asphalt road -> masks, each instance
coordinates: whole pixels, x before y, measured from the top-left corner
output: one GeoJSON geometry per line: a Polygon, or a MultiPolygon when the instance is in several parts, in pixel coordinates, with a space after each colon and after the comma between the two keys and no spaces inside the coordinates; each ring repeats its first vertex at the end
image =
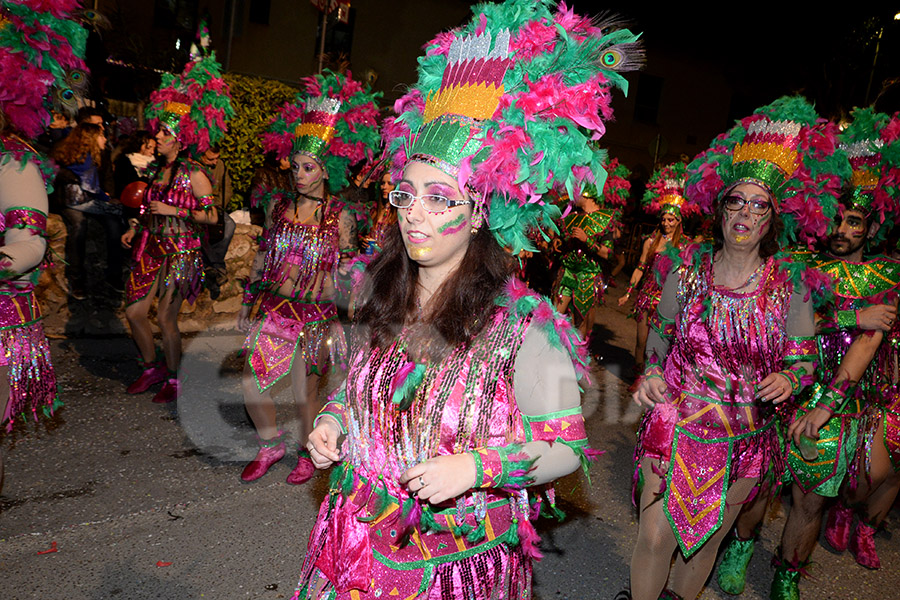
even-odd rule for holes
{"type": "MultiPolygon", "coordinates": [[[[253,431],[242,405],[239,384],[240,361],[234,356],[242,337],[235,335],[196,336],[186,342],[184,394],[176,407],[153,405],[151,392],[133,397],[124,394],[125,386],[139,374],[128,338],[54,340],[52,349],[66,406],[52,419],[0,437],[6,458],[6,481],[0,497],[0,599],[37,599],[97,600],[291,598],[314,516],[325,489],[326,473],[300,488],[283,482],[292,467],[287,457],[257,483],[245,484],[238,479],[241,467],[254,453],[253,431]]],[[[540,600],[612,598],[626,583],[637,522],[630,503],[631,457],[639,410],[627,399],[621,373],[630,369],[634,330],[621,308],[605,308],[594,335],[601,364],[594,369],[594,384],[584,395],[591,444],[607,451],[592,468],[589,481],[579,473],[558,482],[558,497],[569,518],[562,523],[540,522],[545,558],[535,567],[535,597],[540,600]]],[[[869,600],[900,597],[900,546],[891,531],[899,524],[896,509],[876,538],[884,568],[870,572],[856,565],[849,554],[837,555],[822,546],[815,548],[812,578],[800,584],[803,598],[869,600]]],[[[772,571],[770,561],[788,509],[775,505],[752,563],[745,600],[766,598],[772,571]]],[[[727,598],[712,582],[700,598],[727,598]]],[[[279,396],[279,411],[289,419],[289,404],[284,390],[279,396]]]]}

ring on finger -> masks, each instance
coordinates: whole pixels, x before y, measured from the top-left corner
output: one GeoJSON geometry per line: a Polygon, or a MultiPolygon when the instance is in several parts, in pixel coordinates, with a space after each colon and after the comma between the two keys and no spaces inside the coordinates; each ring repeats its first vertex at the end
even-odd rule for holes
{"type": "Polygon", "coordinates": [[[425,483],[422,476],[419,476],[418,479],[419,483],[421,487],[425,487],[426,484],[425,483]]]}

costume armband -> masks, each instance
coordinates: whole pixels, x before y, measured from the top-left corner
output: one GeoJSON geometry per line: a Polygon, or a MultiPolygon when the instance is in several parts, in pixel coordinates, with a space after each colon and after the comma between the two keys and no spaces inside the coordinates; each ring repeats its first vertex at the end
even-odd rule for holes
{"type": "Polygon", "coordinates": [[[244,287],[244,291],[242,297],[242,305],[247,306],[251,306],[255,304],[256,298],[261,288],[261,281],[257,281],[253,282],[247,281],[244,287]]]}
{"type": "Polygon", "coordinates": [[[549,443],[561,443],[571,448],[581,463],[586,473],[589,465],[589,452],[587,436],[581,406],[541,415],[521,415],[527,441],[545,441],[549,443]]]}
{"type": "Polygon", "coordinates": [[[351,258],[356,256],[359,251],[355,248],[343,248],[339,250],[339,254],[340,258],[351,258]]]}
{"type": "Polygon", "coordinates": [[[502,447],[490,447],[478,448],[468,452],[474,457],[476,468],[476,476],[473,488],[502,488],[510,490],[520,489],[531,484],[535,480],[527,474],[533,469],[534,458],[530,458],[522,449],[521,444],[512,444],[502,447]]]}
{"type": "Polygon", "coordinates": [[[663,338],[667,340],[675,336],[675,321],[672,319],[667,319],[661,316],[657,307],[657,311],[651,311],[649,318],[649,326],[653,329],[663,338]]]}
{"type": "Polygon", "coordinates": [[[202,196],[196,197],[200,209],[207,211],[214,207],[215,194],[207,194],[202,196]]]}
{"type": "Polygon", "coordinates": [[[806,373],[803,367],[795,366],[778,372],[781,375],[788,379],[791,386],[791,394],[796,395],[802,388],[805,382],[806,373]]]}
{"type": "Polygon", "coordinates": [[[856,310],[839,310],[837,313],[837,328],[846,330],[859,328],[858,311],[856,310]]]}
{"type": "Polygon", "coordinates": [[[342,388],[332,395],[332,396],[319,412],[313,424],[314,428],[318,424],[321,417],[327,415],[335,419],[338,423],[342,433],[347,434],[346,405],[346,391],[342,388]]]}
{"type": "Polygon", "coordinates": [[[784,363],[788,365],[792,365],[801,362],[816,362],[818,357],[818,350],[816,340],[816,336],[792,336],[787,338],[785,349],[784,363]]]}
{"type": "Polygon", "coordinates": [[[855,389],[856,385],[851,385],[847,380],[839,384],[832,383],[828,386],[823,394],[813,403],[811,403],[810,410],[814,408],[820,407],[824,408],[833,414],[838,412],[855,389]]]}
{"type": "Polygon", "coordinates": [[[186,208],[177,208],[175,216],[180,219],[185,220],[191,217],[191,211],[186,208]]]}
{"type": "Polygon", "coordinates": [[[47,216],[41,211],[28,207],[13,207],[6,212],[3,216],[3,221],[5,229],[26,229],[35,235],[46,236],[47,216]]]}

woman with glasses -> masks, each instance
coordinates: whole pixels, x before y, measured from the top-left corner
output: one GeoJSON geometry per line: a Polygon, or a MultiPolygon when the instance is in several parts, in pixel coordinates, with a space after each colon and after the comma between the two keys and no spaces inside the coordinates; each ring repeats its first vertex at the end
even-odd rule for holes
{"type": "Polygon", "coordinates": [[[370,157],[378,144],[375,97],[349,76],[328,72],[305,80],[306,92],[284,106],[262,138],[265,150],[290,161],[295,189],[290,194],[277,189],[266,205],[265,231],[246,287],[237,328],[249,332],[244,345],[247,355],[242,382],[245,404],[259,438],[259,452],[240,474],[243,481],[254,481],[262,476],[286,454],[285,432],[278,428],[271,387],[288,373],[299,427],[294,433],[298,462],[286,479],[289,484],[303,484],[316,472],[304,445],[319,409],[318,390],[320,378],[332,364],[342,362],[347,350],[335,303],[335,274],[357,253],[355,218],[333,194],[346,186],[349,166],[370,157]],[[251,322],[251,309],[258,303],[256,318],[251,322]]]}
{"type": "Polygon", "coordinates": [[[720,545],[744,505],[777,483],[785,469],[774,409],[808,383],[815,353],[813,311],[806,269],[777,253],[788,242],[808,244],[827,233],[838,189],[821,164],[833,159],[835,130],[832,125],[816,125],[817,114],[803,98],[782,98],[741,122],[689,165],[686,195],[705,213],[714,215],[714,242],[687,247],[670,266],[647,344],[647,365],[633,398],[649,410],[642,421],[636,453],[635,497],[639,504],[640,523],[631,566],[631,594],[634,599],[696,598],[708,577],[720,545]]]}
{"type": "Polygon", "coordinates": [[[420,598],[517,599],[531,596],[531,560],[538,555],[536,532],[530,522],[538,508],[555,511],[555,495],[540,500],[539,486],[576,470],[588,454],[576,374],[586,357],[569,322],[513,276],[519,251],[534,249],[527,237],[529,229],[550,226],[560,209],[539,201],[552,185],[581,195],[581,183],[572,173],[591,173],[585,166],[602,164],[603,153],[588,148],[590,138],[601,133],[604,123],[574,113],[542,111],[519,122],[504,117],[530,111],[552,86],[559,107],[577,99],[589,115],[610,115],[608,82],[622,76],[609,69],[600,74],[597,49],[609,47],[611,64],[627,68],[635,63],[617,61],[633,52],[635,39],[627,30],[614,31],[538,0],[511,0],[485,5],[468,25],[435,38],[420,61],[420,82],[396,104],[399,115],[385,126],[384,136],[395,168],[390,203],[397,209],[398,223],[385,237],[383,250],[367,268],[359,291],[346,384],[324,408],[308,441],[313,461],[319,469],[334,465],[331,485],[310,539],[296,598],[420,598]],[[582,152],[550,152],[571,140],[582,152]],[[546,55],[554,46],[568,49],[553,61],[546,55]]]}

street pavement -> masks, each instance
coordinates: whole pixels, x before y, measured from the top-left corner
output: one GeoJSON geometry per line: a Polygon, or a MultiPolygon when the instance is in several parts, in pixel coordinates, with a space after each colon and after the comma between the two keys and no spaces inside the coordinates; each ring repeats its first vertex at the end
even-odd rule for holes
{"type": "MultiPolygon", "coordinates": [[[[293,465],[288,456],[259,481],[245,485],[238,477],[243,465],[255,452],[253,430],[241,402],[239,348],[243,337],[233,332],[192,337],[185,342],[183,394],[176,406],[151,404],[152,391],[135,397],[124,394],[127,384],[139,374],[130,340],[125,337],[53,339],[52,350],[65,407],[49,420],[23,426],[0,438],[6,459],[6,477],[0,500],[0,599],[101,600],[291,598],[311,526],[327,485],[327,473],[319,473],[311,483],[297,487],[284,482],[293,465]]],[[[599,358],[583,400],[591,444],[607,452],[591,467],[589,480],[578,472],[557,483],[559,502],[569,517],[563,523],[540,521],[544,559],[535,566],[534,597],[540,600],[611,599],[626,583],[637,522],[630,500],[634,433],[641,411],[629,401],[623,376],[631,370],[635,326],[615,304],[616,290],[610,290],[609,306],[603,308],[592,347],[599,358]]],[[[858,567],[849,554],[838,555],[821,545],[815,549],[812,578],[800,584],[803,598],[865,600],[900,597],[900,549],[893,533],[899,518],[896,509],[876,538],[883,566],[879,572],[858,567]]],[[[751,565],[745,600],[767,599],[772,557],[787,508],[774,505],[751,565]]],[[[280,418],[290,421],[289,391],[281,389],[277,396],[280,418]]],[[[712,581],[700,598],[727,598],[712,581]]]]}

